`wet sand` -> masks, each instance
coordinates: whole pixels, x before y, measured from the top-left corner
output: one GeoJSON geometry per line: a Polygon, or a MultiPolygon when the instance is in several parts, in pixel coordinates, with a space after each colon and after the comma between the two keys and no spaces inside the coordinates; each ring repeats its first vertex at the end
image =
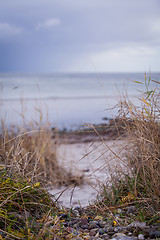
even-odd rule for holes
{"type": "Polygon", "coordinates": [[[123,155],[124,155],[124,148],[125,140],[105,140],[104,142],[100,141],[90,142],[66,143],[61,144],[58,148],[57,152],[57,156],[59,161],[64,167],[70,171],[75,174],[84,175],[85,183],[80,186],[72,187],[63,187],[50,190],[50,193],[54,195],[54,198],[58,198],[58,202],[66,207],[86,206],[87,205],[95,200],[100,188],[103,183],[109,184],[110,178],[111,180],[111,175],[115,175],[116,171],[126,167],[123,155]]]}

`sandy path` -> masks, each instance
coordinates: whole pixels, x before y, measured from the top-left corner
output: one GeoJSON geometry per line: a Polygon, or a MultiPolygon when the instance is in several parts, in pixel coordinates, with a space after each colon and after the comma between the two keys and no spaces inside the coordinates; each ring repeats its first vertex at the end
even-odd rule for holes
{"type": "Polygon", "coordinates": [[[70,188],[65,191],[65,187],[61,188],[54,189],[49,192],[54,195],[56,199],[59,196],[61,191],[64,191],[63,195],[57,200],[61,203],[66,207],[77,206],[81,205],[82,206],[88,205],[88,203],[93,201],[96,197],[99,188],[99,184],[106,181],[110,177],[110,173],[114,174],[114,173],[122,167],[124,167],[124,163],[116,156],[122,156],[125,150],[122,150],[122,146],[124,146],[124,141],[120,140],[107,141],[103,143],[102,142],[88,143],[63,144],[60,145],[57,152],[59,161],[64,166],[75,174],[76,173],[80,174],[84,174],[87,183],[83,185],[74,189],[70,188]]]}

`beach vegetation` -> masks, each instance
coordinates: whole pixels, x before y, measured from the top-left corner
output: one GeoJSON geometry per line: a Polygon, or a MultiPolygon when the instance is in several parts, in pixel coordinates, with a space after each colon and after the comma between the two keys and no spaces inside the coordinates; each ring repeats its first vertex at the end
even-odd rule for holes
{"type": "MultiPolygon", "coordinates": [[[[135,105],[127,96],[121,97],[119,107],[119,114],[117,117],[115,122],[121,122],[126,139],[126,144],[123,145],[124,151],[122,162],[125,156],[126,167],[119,169],[116,174],[112,175],[110,180],[110,184],[103,184],[100,196],[101,196],[100,200],[96,203],[99,209],[104,212],[106,210],[115,211],[119,208],[125,208],[132,205],[135,205],[137,210],[134,213],[134,218],[142,221],[146,221],[150,222],[155,221],[159,221],[160,217],[159,215],[160,207],[160,82],[153,80],[150,75],[148,80],[145,73],[145,79],[144,83],[136,81],[136,84],[144,84],[145,90],[138,98],[138,105],[135,105]],[[149,86],[152,80],[156,85],[154,89],[149,86]]],[[[128,216],[128,219],[132,219],[133,216],[128,216]]]]}
{"type": "MultiPolygon", "coordinates": [[[[76,187],[79,184],[83,183],[83,176],[74,175],[61,166],[57,158],[58,134],[54,128],[54,132],[49,125],[43,127],[41,112],[40,114],[40,123],[33,123],[28,126],[28,130],[13,127],[9,129],[6,128],[4,122],[1,123],[0,146],[0,239],[54,239],[57,235],[59,239],[65,238],[64,226],[62,216],[66,215],[69,220],[73,213],[72,209],[68,210],[59,207],[56,200],[48,192],[47,187],[55,187],[63,185],[76,187]]],[[[99,195],[95,203],[88,206],[88,215],[91,214],[93,219],[103,219],[110,222],[112,226],[127,225],[135,220],[159,224],[160,200],[160,113],[160,85],[158,81],[152,80],[151,75],[147,81],[146,74],[144,83],[146,90],[139,97],[139,105],[135,105],[127,96],[121,98],[119,106],[119,115],[105,126],[91,127],[89,131],[93,129],[103,143],[104,132],[108,132],[112,139],[119,138],[123,138],[124,148],[123,157],[112,152],[114,157],[125,162],[125,167],[111,175],[109,180],[102,184],[99,191],[99,195]],[[151,81],[155,82],[156,86],[153,90],[150,86],[151,81]]],[[[144,84],[137,81],[136,84],[144,84]]]]}
{"type": "MultiPolygon", "coordinates": [[[[68,167],[68,170],[59,163],[57,156],[57,149],[59,145],[58,133],[56,128],[53,130],[48,122],[43,125],[42,118],[43,116],[41,111],[39,109],[40,117],[39,122],[31,122],[27,124],[22,125],[26,127],[21,128],[17,126],[12,126],[9,128],[5,127],[3,120],[1,126],[2,126],[0,136],[0,166],[10,169],[15,172],[20,176],[25,178],[30,179],[35,182],[40,182],[43,186],[48,187],[65,185],[80,184],[83,182],[83,176],[78,174],[72,174],[68,167]]],[[[23,114],[23,121],[25,118],[23,114]]]]}
{"type": "Polygon", "coordinates": [[[28,180],[23,177],[17,176],[17,174],[10,170],[8,170],[4,167],[1,166],[0,173],[0,239],[47,239],[46,237],[50,235],[46,229],[46,225],[49,221],[49,216],[55,217],[58,209],[55,203],[49,194],[46,190],[42,188],[39,182],[35,183],[28,179],[28,180]]]}
{"type": "Polygon", "coordinates": [[[64,185],[66,186],[74,186],[83,183],[83,176],[73,174],[59,163],[56,152],[58,145],[58,141],[56,133],[48,125],[44,127],[42,124],[33,123],[28,125],[28,130],[17,128],[19,127],[6,128],[4,123],[2,120],[1,125],[2,127],[0,137],[0,239],[52,239],[58,233],[61,226],[60,218],[57,216],[58,212],[62,211],[58,205],[56,200],[53,196],[49,194],[48,189],[64,185]]]}

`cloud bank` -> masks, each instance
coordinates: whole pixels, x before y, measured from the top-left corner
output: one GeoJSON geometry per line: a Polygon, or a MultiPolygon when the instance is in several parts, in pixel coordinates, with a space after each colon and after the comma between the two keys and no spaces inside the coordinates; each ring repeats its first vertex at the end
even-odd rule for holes
{"type": "Polygon", "coordinates": [[[153,71],[159,71],[160,45],[160,0],[155,0],[149,1],[143,0],[139,1],[117,0],[83,0],[79,1],[71,0],[66,1],[62,0],[34,0],[30,1],[22,0],[0,0],[1,7],[0,12],[0,52],[4,54],[0,54],[0,72],[64,72],[68,71],[81,72],[94,72],[95,68],[101,71],[145,71],[151,67],[153,71]]]}

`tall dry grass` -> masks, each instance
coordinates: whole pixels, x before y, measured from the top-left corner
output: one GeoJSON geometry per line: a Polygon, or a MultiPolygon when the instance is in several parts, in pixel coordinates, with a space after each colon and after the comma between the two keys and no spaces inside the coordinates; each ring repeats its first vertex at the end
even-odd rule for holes
{"type": "Polygon", "coordinates": [[[103,187],[102,198],[102,202],[97,204],[101,210],[108,209],[109,205],[112,209],[116,208],[136,204],[139,208],[141,220],[148,219],[157,219],[160,208],[160,83],[151,79],[151,75],[147,81],[145,74],[145,83],[136,82],[136,84],[144,84],[146,90],[142,93],[138,99],[140,105],[136,105],[126,96],[120,99],[120,107],[118,116],[114,122],[123,127],[123,133],[125,133],[126,141],[125,158],[127,163],[128,173],[125,169],[112,178],[111,184],[109,187],[105,185],[103,187]],[[150,85],[152,80],[156,85],[153,90],[150,85]]]}
{"type": "Polygon", "coordinates": [[[13,127],[9,129],[5,127],[5,123],[1,122],[2,129],[0,136],[0,166],[7,169],[12,172],[12,171],[21,177],[29,179],[33,182],[39,182],[44,185],[48,187],[64,185],[70,185],[81,184],[83,181],[83,177],[77,174],[73,175],[70,171],[65,169],[59,162],[59,160],[57,157],[57,150],[59,143],[58,139],[58,135],[55,130],[53,131],[49,123],[42,124],[42,114],[40,114],[40,118],[39,123],[35,122],[29,123],[26,128],[13,127]]]}
{"type": "Polygon", "coordinates": [[[146,196],[147,197],[158,201],[160,194],[160,89],[158,83],[155,89],[150,89],[151,76],[147,82],[146,75],[145,78],[145,82],[146,90],[139,99],[140,103],[140,107],[137,107],[126,98],[121,101],[121,110],[120,119],[122,119],[125,124],[125,129],[127,133],[129,143],[132,147],[128,150],[127,157],[135,179],[134,194],[142,197],[146,196]],[[142,189],[142,191],[139,190],[142,189]]]}
{"type": "MultiPolygon", "coordinates": [[[[60,224],[59,225],[60,218],[57,217],[57,213],[61,210],[53,198],[44,187],[53,187],[63,185],[77,185],[83,183],[83,176],[78,175],[74,175],[63,167],[59,162],[59,159],[57,158],[58,138],[56,131],[53,131],[47,122],[44,126],[42,123],[42,115],[39,110],[40,116],[39,124],[38,122],[32,122],[28,124],[23,124],[26,128],[20,128],[19,126],[5,127],[5,122],[1,121],[0,144],[0,239],[52,239],[59,232],[60,224]]],[[[25,120],[25,116],[23,114],[23,120],[25,120]]]]}

